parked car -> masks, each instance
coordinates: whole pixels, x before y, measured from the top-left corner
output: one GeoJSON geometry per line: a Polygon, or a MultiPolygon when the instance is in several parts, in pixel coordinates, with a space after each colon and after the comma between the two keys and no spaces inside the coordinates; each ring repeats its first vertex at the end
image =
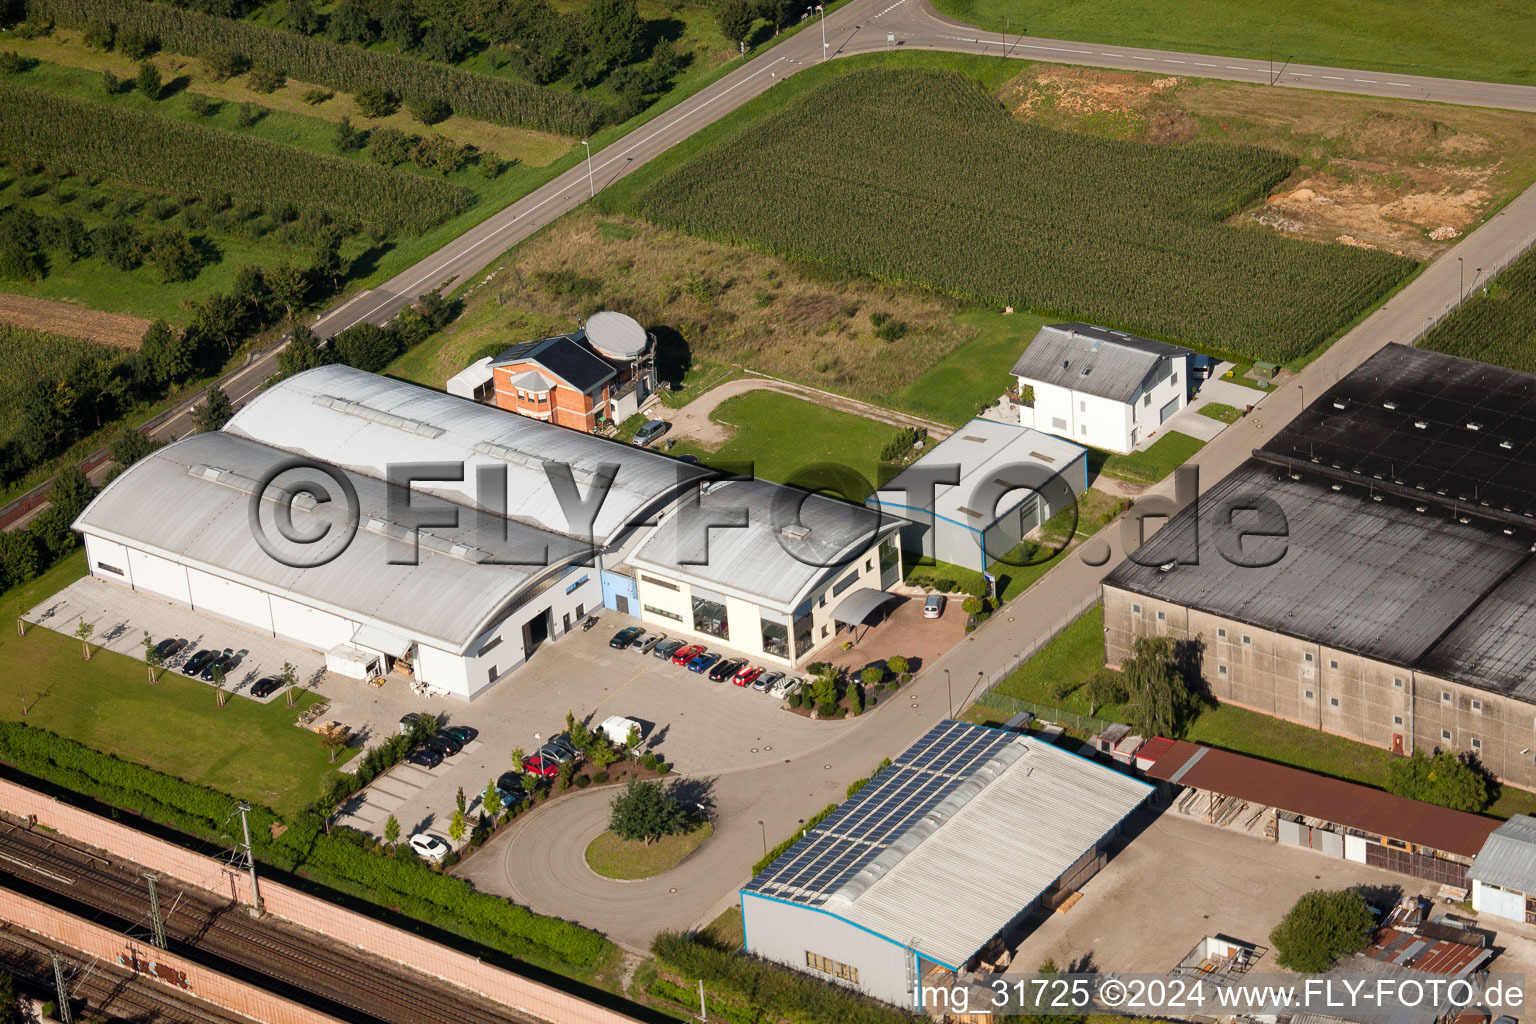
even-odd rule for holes
{"type": "Polygon", "coordinates": [[[641,723],[635,720],[622,716],[614,715],[609,717],[595,727],[594,732],[598,735],[605,737],[609,742],[622,749],[626,744],[631,730],[638,730],[643,740],[645,731],[641,723]]]}
{"type": "Polygon", "coordinates": [[[546,743],[535,751],[536,755],[559,764],[567,763],[575,759],[574,755],[565,749],[552,743],[546,743]]]}
{"type": "Polygon", "coordinates": [[[269,676],[260,679],[251,686],[250,696],[254,698],[264,698],[270,695],[282,686],[282,678],[269,676]]]}
{"type": "Polygon", "coordinates": [[[717,664],[708,672],[710,680],[716,682],[721,682],[735,675],[746,663],[744,659],[728,659],[717,664]]]}
{"type": "Polygon", "coordinates": [[[196,677],[209,662],[220,656],[221,652],[209,649],[203,649],[196,652],[181,668],[181,672],[186,675],[196,677]]]}
{"type": "Polygon", "coordinates": [[[523,764],[525,772],[543,778],[553,778],[557,776],[559,771],[559,763],[552,758],[548,758],[539,753],[525,757],[523,764]]]}
{"type": "Polygon", "coordinates": [[[1216,362],[1210,356],[1195,354],[1189,358],[1188,375],[1192,380],[1204,380],[1210,377],[1216,362]]]}
{"type": "Polygon", "coordinates": [[[691,465],[700,465],[700,461],[697,456],[689,454],[685,454],[676,456],[677,461],[691,465]]]}
{"type": "Polygon", "coordinates": [[[447,757],[455,756],[462,750],[463,744],[447,733],[440,732],[428,740],[425,745],[447,757]]]}
{"type": "Polygon", "coordinates": [[[614,649],[622,650],[628,648],[636,639],[641,637],[646,633],[642,627],[634,626],[623,628],[610,639],[609,646],[614,649]]]}
{"type": "Polygon", "coordinates": [[[410,837],[409,845],[416,854],[424,859],[435,862],[442,860],[451,849],[450,845],[440,837],[429,833],[418,833],[410,837]]]}
{"type": "Polygon", "coordinates": [[[215,669],[220,669],[226,677],[229,671],[229,666],[235,656],[233,649],[226,648],[205,664],[198,676],[204,681],[212,681],[215,669]]]}
{"type": "Polygon", "coordinates": [[[782,672],[765,672],[752,682],[751,686],[754,691],[768,693],[775,687],[784,676],[782,672]]]}
{"type": "Polygon", "coordinates": [[[168,638],[159,642],[153,649],[163,662],[179,653],[188,646],[188,640],[177,638],[168,638]]]}
{"type": "Polygon", "coordinates": [[[694,660],[707,652],[707,648],[699,644],[689,644],[676,651],[671,657],[674,664],[688,666],[694,660]]]}
{"type": "Polygon", "coordinates": [[[478,736],[478,731],[471,727],[459,725],[444,727],[440,732],[455,739],[462,745],[466,745],[478,736]]]}
{"type": "Polygon", "coordinates": [[[653,652],[653,656],[660,659],[669,660],[680,650],[687,645],[681,640],[667,640],[659,645],[653,652]]]}
{"type": "Polygon", "coordinates": [[[663,435],[670,428],[670,424],[664,421],[656,420],[649,420],[636,431],[632,438],[633,444],[639,447],[645,447],[663,435]]]}
{"type": "Polygon", "coordinates": [[[504,806],[521,802],[528,796],[521,772],[509,771],[502,774],[495,783],[495,787],[500,796],[504,806]]]}
{"type": "Polygon", "coordinates": [[[547,745],[553,746],[566,754],[571,758],[580,757],[581,751],[567,733],[560,733],[553,736],[547,741],[547,745]]]}
{"type": "Polygon", "coordinates": [[[650,653],[659,645],[667,641],[666,634],[655,634],[650,636],[642,638],[631,644],[631,648],[643,654],[650,653]]]}
{"type": "Polygon", "coordinates": [[[416,730],[416,724],[419,720],[431,718],[435,721],[435,717],[427,713],[411,712],[401,717],[398,724],[399,735],[410,735],[416,730]]]}
{"type": "Polygon", "coordinates": [[[925,600],[923,608],[923,617],[927,619],[937,619],[942,616],[946,603],[945,595],[934,593],[930,593],[925,600]]]}
{"type": "Polygon", "coordinates": [[[737,687],[748,687],[755,683],[764,673],[764,669],[757,666],[745,665],[735,673],[732,680],[737,687]]]}
{"type": "Polygon", "coordinates": [[[799,677],[787,675],[773,685],[769,692],[771,697],[778,699],[786,699],[791,695],[799,691],[802,685],[802,681],[799,677]]]}
{"type": "Polygon", "coordinates": [[[430,769],[435,768],[443,763],[444,755],[430,746],[422,746],[411,752],[406,758],[406,762],[430,769]]]}
{"type": "Polygon", "coordinates": [[[710,669],[720,658],[720,654],[706,652],[698,655],[687,662],[688,670],[695,673],[703,673],[710,669]]]}

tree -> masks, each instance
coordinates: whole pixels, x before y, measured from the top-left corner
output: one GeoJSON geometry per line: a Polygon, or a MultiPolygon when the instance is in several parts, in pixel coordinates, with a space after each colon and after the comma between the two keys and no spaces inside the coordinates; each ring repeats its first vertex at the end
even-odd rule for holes
{"type": "Polygon", "coordinates": [[[233,415],[233,406],[225,392],[217,385],[212,385],[194,412],[194,419],[199,433],[207,433],[219,430],[233,415]]]}
{"type": "Polygon", "coordinates": [[[329,763],[335,763],[340,751],[348,745],[349,739],[346,733],[338,729],[329,729],[318,734],[329,755],[329,763]]]}
{"type": "Polygon", "coordinates": [[[642,741],[642,737],[640,729],[638,725],[632,725],[627,734],[624,743],[625,751],[632,756],[639,747],[642,741]]]}
{"type": "Polygon", "coordinates": [[[293,706],[296,702],[297,695],[296,691],[297,673],[296,667],[291,663],[285,662],[279,675],[283,687],[286,693],[286,702],[288,706],[293,706]]]}
{"type": "Polygon", "coordinates": [[[381,371],[392,362],[399,353],[398,342],[393,333],[374,324],[365,321],[354,325],[336,335],[330,343],[338,361],[346,365],[373,372],[381,371]]]}
{"type": "Polygon", "coordinates": [[[474,48],[473,41],[464,28],[456,24],[439,21],[433,24],[425,33],[421,42],[421,49],[429,58],[451,64],[456,64],[465,59],[474,48]]]}
{"type": "Polygon", "coordinates": [[[885,674],[884,670],[877,666],[871,665],[864,668],[860,674],[860,678],[866,686],[876,686],[882,682],[885,674]]]}
{"type": "Polygon", "coordinates": [[[462,810],[456,809],[451,818],[448,830],[450,838],[456,843],[462,842],[465,836],[466,829],[465,816],[462,810]]]}
{"type": "Polygon", "coordinates": [[[600,772],[605,770],[623,756],[620,752],[607,742],[599,742],[594,745],[589,757],[595,769],[600,772]]]}
{"type": "Polygon", "coordinates": [[[981,614],[985,609],[984,601],[980,598],[973,596],[967,596],[962,603],[962,610],[972,617],[981,614]]]}
{"type": "Polygon", "coordinates": [[[185,378],[193,368],[194,345],[192,339],[163,320],[155,320],[142,337],[140,350],[155,380],[167,384],[177,382],[185,378]]]}
{"type": "Polygon", "coordinates": [[[261,94],[271,94],[283,86],[286,82],[286,72],[274,68],[262,66],[252,69],[247,76],[247,85],[251,90],[261,94]]]}
{"type": "Polygon", "coordinates": [[[582,35],[586,45],[585,64],[582,76],[588,85],[600,81],[616,68],[633,62],[640,51],[643,39],[643,24],[638,12],[636,0],[592,0],[583,18],[582,35]]]}
{"type": "Polygon", "coordinates": [[[380,20],[380,27],[384,37],[396,43],[401,51],[412,51],[421,41],[421,28],[415,12],[409,0],[394,0],[385,10],[380,20]]]}
{"type": "Polygon", "coordinates": [[[482,812],[493,821],[498,817],[502,808],[502,800],[500,792],[496,787],[494,780],[488,781],[482,796],[482,812]]]}
{"type": "Polygon", "coordinates": [[[1450,751],[1440,751],[1428,756],[1423,750],[1415,750],[1411,756],[1393,759],[1389,764],[1386,788],[1396,795],[1437,804],[1461,811],[1480,812],[1487,808],[1496,795],[1488,777],[1470,757],[1450,751]]]}
{"type": "Polygon", "coordinates": [[[96,495],[97,489],[76,465],[70,465],[56,473],[48,493],[50,505],[60,510],[70,523],[74,521],[96,495]]]}
{"type": "Polygon", "coordinates": [[[83,659],[87,661],[91,659],[91,648],[89,642],[90,638],[94,632],[94,625],[82,619],[73,635],[82,641],[83,659]]]}
{"type": "Polygon", "coordinates": [[[140,65],[135,80],[135,86],[142,95],[151,100],[157,101],[161,98],[163,90],[162,78],[159,70],[152,62],[146,61],[140,65]]]}
{"type": "Polygon", "coordinates": [[[1132,723],[1141,735],[1177,737],[1196,710],[1195,700],[1177,666],[1174,638],[1166,636],[1145,636],[1134,639],[1131,655],[1122,666],[1122,676],[1132,723]]]}
{"type": "Polygon", "coordinates": [[[333,145],[337,152],[342,153],[352,152],[362,149],[366,141],[366,135],[354,127],[349,116],[344,116],[341,121],[337,123],[333,137],[333,145]]]}
{"type": "Polygon", "coordinates": [[[118,51],[130,59],[142,61],[157,51],[160,46],[159,38],[149,33],[143,33],[130,29],[126,29],[118,35],[116,44],[118,51]]]}
{"type": "Polygon", "coordinates": [[[370,86],[360,89],[355,93],[354,98],[360,112],[366,117],[372,119],[386,117],[394,113],[399,108],[399,98],[394,93],[384,89],[370,86]]]}
{"type": "Polygon", "coordinates": [[[451,107],[445,100],[436,97],[415,101],[410,106],[411,113],[418,121],[426,125],[435,125],[447,119],[453,112],[451,107]]]}
{"type": "Polygon", "coordinates": [[[286,22],[294,31],[306,36],[312,36],[321,29],[321,17],[309,0],[288,0],[286,7],[286,22]]]}
{"type": "Polygon", "coordinates": [[[861,687],[857,686],[850,686],[848,689],[848,711],[849,715],[855,717],[861,714],[864,708],[861,687]]]}
{"type": "Polygon", "coordinates": [[[125,425],[114,438],[109,449],[112,460],[119,468],[127,468],[146,455],[161,447],[163,443],[155,441],[140,431],[125,425]]]}
{"type": "Polygon", "coordinates": [[[1126,688],[1120,675],[1112,670],[1101,666],[1090,677],[1084,687],[1083,692],[1089,703],[1089,716],[1095,715],[1096,710],[1106,705],[1123,703],[1127,698],[1126,688]]]}
{"type": "Polygon", "coordinates": [[[284,309],[290,321],[295,317],[296,310],[304,306],[309,292],[309,282],[304,272],[290,264],[285,263],[266,269],[265,279],[273,301],[284,309]]]}
{"type": "Polygon", "coordinates": [[[339,288],[341,278],[348,268],[348,262],[340,255],[340,247],[346,237],[346,232],[334,224],[327,224],[316,232],[311,242],[310,252],[313,262],[312,266],[313,272],[323,278],[330,278],[333,288],[339,288]]]}
{"type": "Polygon", "coordinates": [[[319,348],[312,331],[306,326],[301,325],[296,327],[290,340],[278,353],[277,359],[280,372],[285,377],[325,364],[327,360],[325,351],[319,348]]]}
{"type": "Polygon", "coordinates": [[[216,693],[216,703],[219,708],[225,707],[228,699],[228,694],[225,689],[226,675],[223,665],[215,664],[211,671],[212,682],[216,693]]]}
{"type": "Polygon", "coordinates": [[[829,666],[822,670],[812,682],[810,688],[810,694],[813,704],[819,709],[829,709],[836,704],[838,698],[839,682],[837,670],[829,666]]]}
{"type": "Polygon", "coordinates": [[[899,655],[893,655],[886,659],[886,667],[893,674],[899,676],[910,671],[910,662],[907,657],[899,655]]]}
{"type": "Polygon", "coordinates": [[[314,805],[314,809],[321,817],[325,834],[330,835],[331,820],[340,806],[344,796],[343,791],[338,787],[347,785],[346,780],[338,777],[327,783],[322,783],[320,794],[314,805]]]}
{"type": "Polygon", "coordinates": [[[142,641],[146,663],[148,670],[149,681],[152,685],[157,681],[158,673],[163,664],[163,658],[157,649],[157,645],[148,631],[144,631],[142,641]]]}
{"type": "Polygon", "coordinates": [[[201,267],[201,259],[197,250],[184,233],[172,228],[166,228],[155,232],[148,238],[148,260],[155,268],[160,281],[165,283],[195,279],[201,267]]]}
{"type": "Polygon", "coordinates": [[[244,55],[231,49],[220,47],[212,47],[199,54],[212,77],[219,81],[225,81],[243,73],[249,68],[250,62],[244,55]]]}
{"type": "Polygon", "coordinates": [[[117,269],[125,271],[134,269],[141,263],[143,252],[143,241],[138,231],[131,225],[119,220],[112,220],[92,231],[92,243],[95,253],[117,269]]]}
{"type": "Polygon", "coordinates": [[[24,1024],[31,1019],[30,1013],[24,1008],[21,996],[17,993],[13,976],[5,972],[0,972],[0,1024],[24,1024]]]}
{"type": "Polygon", "coordinates": [[[0,531],[0,588],[7,589],[37,577],[39,569],[39,555],[35,539],[28,530],[0,531]]]}
{"type": "Polygon", "coordinates": [[[467,812],[467,803],[465,794],[462,786],[457,788],[456,799],[456,809],[461,816],[467,812]]]}
{"type": "Polygon", "coordinates": [[[1353,890],[1314,890],[1303,895],[1270,934],[1270,941],[1276,952],[1276,962],[1289,970],[1301,973],[1317,973],[1327,970],[1343,955],[1362,949],[1370,942],[1375,929],[1374,916],[1360,893],[1353,890]]]}
{"type": "Polygon", "coordinates": [[[392,847],[398,842],[401,831],[400,823],[394,815],[390,814],[387,818],[384,827],[384,840],[392,847]]]}
{"type": "Polygon", "coordinates": [[[611,804],[609,828],[623,840],[643,842],[647,846],[659,838],[686,832],[689,827],[688,817],[680,801],[659,782],[653,781],[632,780],[624,790],[615,796],[611,804]]]}
{"type": "Polygon", "coordinates": [[[377,29],[362,6],[352,0],[344,0],[332,10],[329,21],[329,30],[336,39],[342,42],[365,44],[373,42],[377,37],[377,29]]]}
{"type": "Polygon", "coordinates": [[[17,205],[9,209],[0,218],[0,279],[28,281],[41,279],[45,273],[45,263],[41,249],[39,226],[39,218],[31,211],[17,205]]]}
{"type": "Polygon", "coordinates": [[[757,14],[746,0],[723,0],[716,7],[717,20],[721,31],[727,40],[732,42],[745,41],[757,14]]]}

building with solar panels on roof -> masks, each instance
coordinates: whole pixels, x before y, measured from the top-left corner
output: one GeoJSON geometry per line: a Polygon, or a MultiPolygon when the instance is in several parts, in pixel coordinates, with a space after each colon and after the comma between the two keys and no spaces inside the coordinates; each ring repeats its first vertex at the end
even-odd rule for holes
{"type": "Polygon", "coordinates": [[[996,938],[1007,944],[1028,914],[1073,892],[1101,867],[1124,821],[1149,795],[1149,785],[1034,738],[994,728],[944,720],[754,878],[739,893],[747,951],[900,1006],[917,1007],[921,986],[952,986],[974,969],[996,938]]]}
{"type": "Polygon", "coordinates": [[[1220,700],[1401,753],[1442,750],[1474,755],[1493,775],[1519,786],[1536,789],[1536,376],[1401,345],[1389,345],[1330,387],[1248,460],[1182,511],[1103,581],[1106,661],[1120,663],[1138,636],[1163,634],[1196,642],[1204,681],[1220,700]],[[1252,529],[1261,500],[1283,515],[1283,538],[1248,537],[1235,549],[1227,521],[1252,529]]]}

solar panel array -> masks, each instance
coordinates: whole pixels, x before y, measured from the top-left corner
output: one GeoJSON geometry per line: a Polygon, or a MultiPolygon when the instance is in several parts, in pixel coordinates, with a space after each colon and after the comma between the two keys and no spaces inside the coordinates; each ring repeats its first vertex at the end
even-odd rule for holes
{"type": "Polygon", "coordinates": [[[745,890],[809,906],[821,904],[960,786],[1014,737],[999,730],[952,721],[939,723],[881,773],[751,881],[745,890]]]}

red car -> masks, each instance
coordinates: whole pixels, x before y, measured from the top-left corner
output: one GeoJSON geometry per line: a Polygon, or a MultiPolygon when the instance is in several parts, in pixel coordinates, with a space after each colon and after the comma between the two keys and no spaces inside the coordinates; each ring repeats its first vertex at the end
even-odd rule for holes
{"type": "Polygon", "coordinates": [[[673,664],[678,665],[685,665],[695,657],[706,652],[705,646],[697,644],[693,644],[682,648],[673,654],[672,659],[673,664]]]}
{"type": "Polygon", "coordinates": [[[551,759],[536,754],[525,757],[523,764],[525,772],[544,778],[549,779],[557,777],[559,773],[559,763],[551,759]]]}
{"type": "Polygon", "coordinates": [[[733,678],[734,685],[741,687],[748,687],[762,675],[764,671],[761,667],[747,665],[737,672],[733,678]]]}

